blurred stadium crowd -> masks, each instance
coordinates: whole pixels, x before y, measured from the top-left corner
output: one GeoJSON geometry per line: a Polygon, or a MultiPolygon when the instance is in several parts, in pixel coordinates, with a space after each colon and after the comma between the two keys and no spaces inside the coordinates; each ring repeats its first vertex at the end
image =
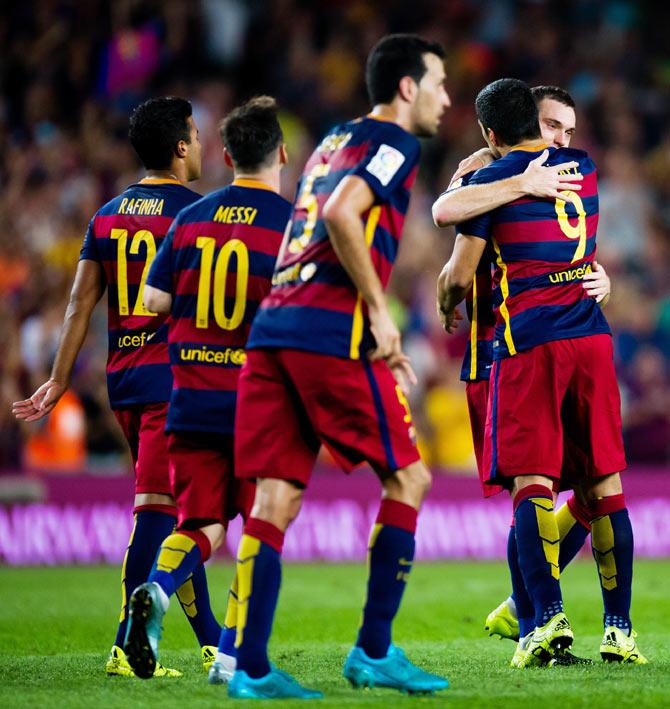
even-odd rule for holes
{"type": "Polygon", "coordinates": [[[473,464],[465,398],[458,378],[467,329],[448,339],[440,330],[434,307],[435,278],[452,249],[453,230],[438,231],[430,220],[430,204],[447,184],[460,159],[482,145],[472,106],[477,91],[491,79],[512,75],[533,84],[557,84],[569,89],[578,104],[578,124],[573,146],[589,150],[599,167],[601,206],[599,259],[612,277],[613,297],[605,312],[613,326],[629,460],[648,463],[670,463],[670,69],[664,29],[670,19],[669,6],[650,2],[578,0],[520,2],[512,0],[321,0],[314,2],[285,0],[11,0],[0,13],[0,274],[0,469],[117,470],[124,468],[124,444],[107,404],[104,372],[106,345],[105,308],[99,307],[68,396],[44,425],[20,428],[11,417],[10,402],[28,395],[48,377],[81,241],[88,221],[100,205],[140,177],[138,163],[126,138],[128,113],[140,101],[155,94],[177,94],[191,99],[204,148],[203,177],[194,187],[203,194],[231,178],[222,161],[216,124],[240,100],[261,92],[277,96],[292,165],[284,173],[283,193],[291,200],[298,175],[319,134],[335,122],[367,111],[363,77],[365,55],[374,42],[387,31],[416,31],[442,41],[447,50],[448,88],[452,101],[439,137],[426,144],[392,287],[395,309],[420,381],[413,394],[414,415],[428,463],[450,470],[470,470],[473,464]]]}

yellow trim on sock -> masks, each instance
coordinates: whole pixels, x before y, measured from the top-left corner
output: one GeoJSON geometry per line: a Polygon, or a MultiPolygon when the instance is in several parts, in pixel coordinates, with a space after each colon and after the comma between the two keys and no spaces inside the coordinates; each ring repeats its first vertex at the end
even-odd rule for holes
{"type": "Polygon", "coordinates": [[[559,540],[562,542],[577,522],[576,518],[572,514],[570,508],[566,502],[555,512],[559,535],[559,540]]]}
{"type": "Polygon", "coordinates": [[[196,598],[195,591],[191,575],[176,591],[177,597],[184,611],[189,618],[193,618],[197,616],[196,598]]]}
{"type": "Polygon", "coordinates": [[[126,570],[128,557],[130,549],[133,543],[135,533],[137,524],[137,518],[135,514],[133,527],[129,539],[128,544],[122,564],[121,573],[121,584],[122,600],[119,621],[120,624],[126,619],[127,609],[127,597],[125,585],[126,579],[126,570]]]}
{"type": "Polygon", "coordinates": [[[243,634],[247,619],[248,609],[248,604],[252,591],[252,584],[255,559],[260,551],[261,541],[253,537],[244,534],[241,539],[238,554],[236,569],[236,576],[238,585],[237,628],[235,647],[239,647],[243,641],[243,634]]]}
{"type": "Polygon", "coordinates": [[[177,568],[187,554],[196,546],[196,542],[188,536],[177,532],[170,535],[163,542],[159,551],[156,566],[158,570],[170,572],[177,568]]]}
{"type": "Polygon", "coordinates": [[[592,545],[601,578],[602,587],[606,590],[612,590],[617,587],[617,572],[616,563],[614,555],[614,534],[609,514],[592,521],[591,533],[592,539],[592,545]]]}
{"type": "Polygon", "coordinates": [[[546,560],[550,564],[552,577],[559,579],[560,574],[559,565],[559,553],[560,549],[559,538],[559,534],[556,517],[553,508],[553,502],[546,498],[530,498],[535,507],[539,535],[541,539],[546,560]]]}
{"type": "Polygon", "coordinates": [[[239,593],[238,584],[238,577],[236,573],[232,581],[228,594],[227,604],[224,622],[224,626],[228,628],[232,628],[237,626],[238,612],[238,597],[239,593]]]}

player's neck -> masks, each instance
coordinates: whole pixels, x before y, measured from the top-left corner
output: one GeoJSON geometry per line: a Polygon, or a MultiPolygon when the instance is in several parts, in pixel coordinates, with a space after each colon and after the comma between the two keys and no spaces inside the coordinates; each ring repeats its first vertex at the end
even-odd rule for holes
{"type": "Polygon", "coordinates": [[[234,181],[247,181],[261,183],[272,189],[275,192],[280,193],[280,173],[277,169],[269,168],[268,169],[255,172],[234,171],[234,181]]]}
{"type": "Polygon", "coordinates": [[[394,103],[390,104],[376,104],[369,113],[368,116],[379,120],[393,122],[399,125],[409,132],[410,126],[409,116],[404,116],[402,111],[398,109],[397,104],[394,103]]]}
{"type": "Polygon", "coordinates": [[[498,150],[501,156],[505,156],[512,151],[519,150],[531,152],[536,152],[544,150],[547,146],[545,141],[541,138],[535,138],[533,139],[527,140],[511,146],[498,146],[498,150]]]}
{"type": "Polygon", "coordinates": [[[180,164],[165,170],[147,170],[146,177],[154,179],[176,180],[183,184],[187,183],[185,166],[180,164]]]}

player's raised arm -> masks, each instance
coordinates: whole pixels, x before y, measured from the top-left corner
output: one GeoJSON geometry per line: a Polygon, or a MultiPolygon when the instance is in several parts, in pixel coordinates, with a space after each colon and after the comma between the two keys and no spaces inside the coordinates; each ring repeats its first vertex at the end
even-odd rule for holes
{"type": "Polygon", "coordinates": [[[561,194],[561,190],[580,191],[582,175],[566,172],[579,164],[573,161],[553,166],[543,167],[548,155],[546,150],[530,163],[523,173],[488,184],[476,184],[452,188],[441,195],[433,204],[432,213],[435,224],[439,227],[444,227],[468,220],[525,196],[567,200],[566,195],[561,194]]]}
{"type": "Polygon", "coordinates": [[[49,414],[67,389],[76,359],[87,333],[92,312],[104,291],[101,269],[99,263],[93,260],[84,259],[79,262],[65,316],[58,349],[49,379],[36,390],[30,398],[12,403],[12,411],[16,418],[28,421],[35,421],[49,414]]]}
{"type": "Polygon", "coordinates": [[[329,234],[330,240],[338,258],[352,280],[368,307],[371,329],[376,341],[377,347],[371,355],[371,359],[392,359],[401,355],[401,342],[400,333],[390,316],[383,287],[375,269],[366,243],[362,215],[374,205],[375,195],[366,181],[356,176],[347,176],[338,186],[324,206],[323,217],[329,234]]]}
{"type": "Polygon", "coordinates": [[[440,274],[437,283],[437,304],[438,314],[443,326],[447,332],[452,333],[456,329],[458,321],[463,318],[455,308],[463,299],[472,285],[478,265],[487,243],[484,239],[474,236],[459,234],[456,239],[452,255],[440,274]]]}

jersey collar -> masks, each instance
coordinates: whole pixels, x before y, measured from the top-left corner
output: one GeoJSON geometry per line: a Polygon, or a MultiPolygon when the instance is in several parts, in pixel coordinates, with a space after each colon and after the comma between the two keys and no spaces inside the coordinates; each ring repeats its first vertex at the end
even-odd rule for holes
{"type": "Polygon", "coordinates": [[[539,152],[544,150],[550,147],[545,143],[535,143],[530,145],[524,146],[512,146],[508,152],[522,151],[527,152],[539,152]]]}
{"type": "Polygon", "coordinates": [[[170,184],[183,185],[180,181],[170,178],[162,178],[146,177],[141,179],[138,184],[148,184],[153,185],[166,184],[170,184]]]}
{"type": "Polygon", "coordinates": [[[265,183],[259,180],[248,178],[236,178],[232,183],[233,186],[243,187],[266,190],[268,191],[277,192],[272,187],[265,183]]]}

